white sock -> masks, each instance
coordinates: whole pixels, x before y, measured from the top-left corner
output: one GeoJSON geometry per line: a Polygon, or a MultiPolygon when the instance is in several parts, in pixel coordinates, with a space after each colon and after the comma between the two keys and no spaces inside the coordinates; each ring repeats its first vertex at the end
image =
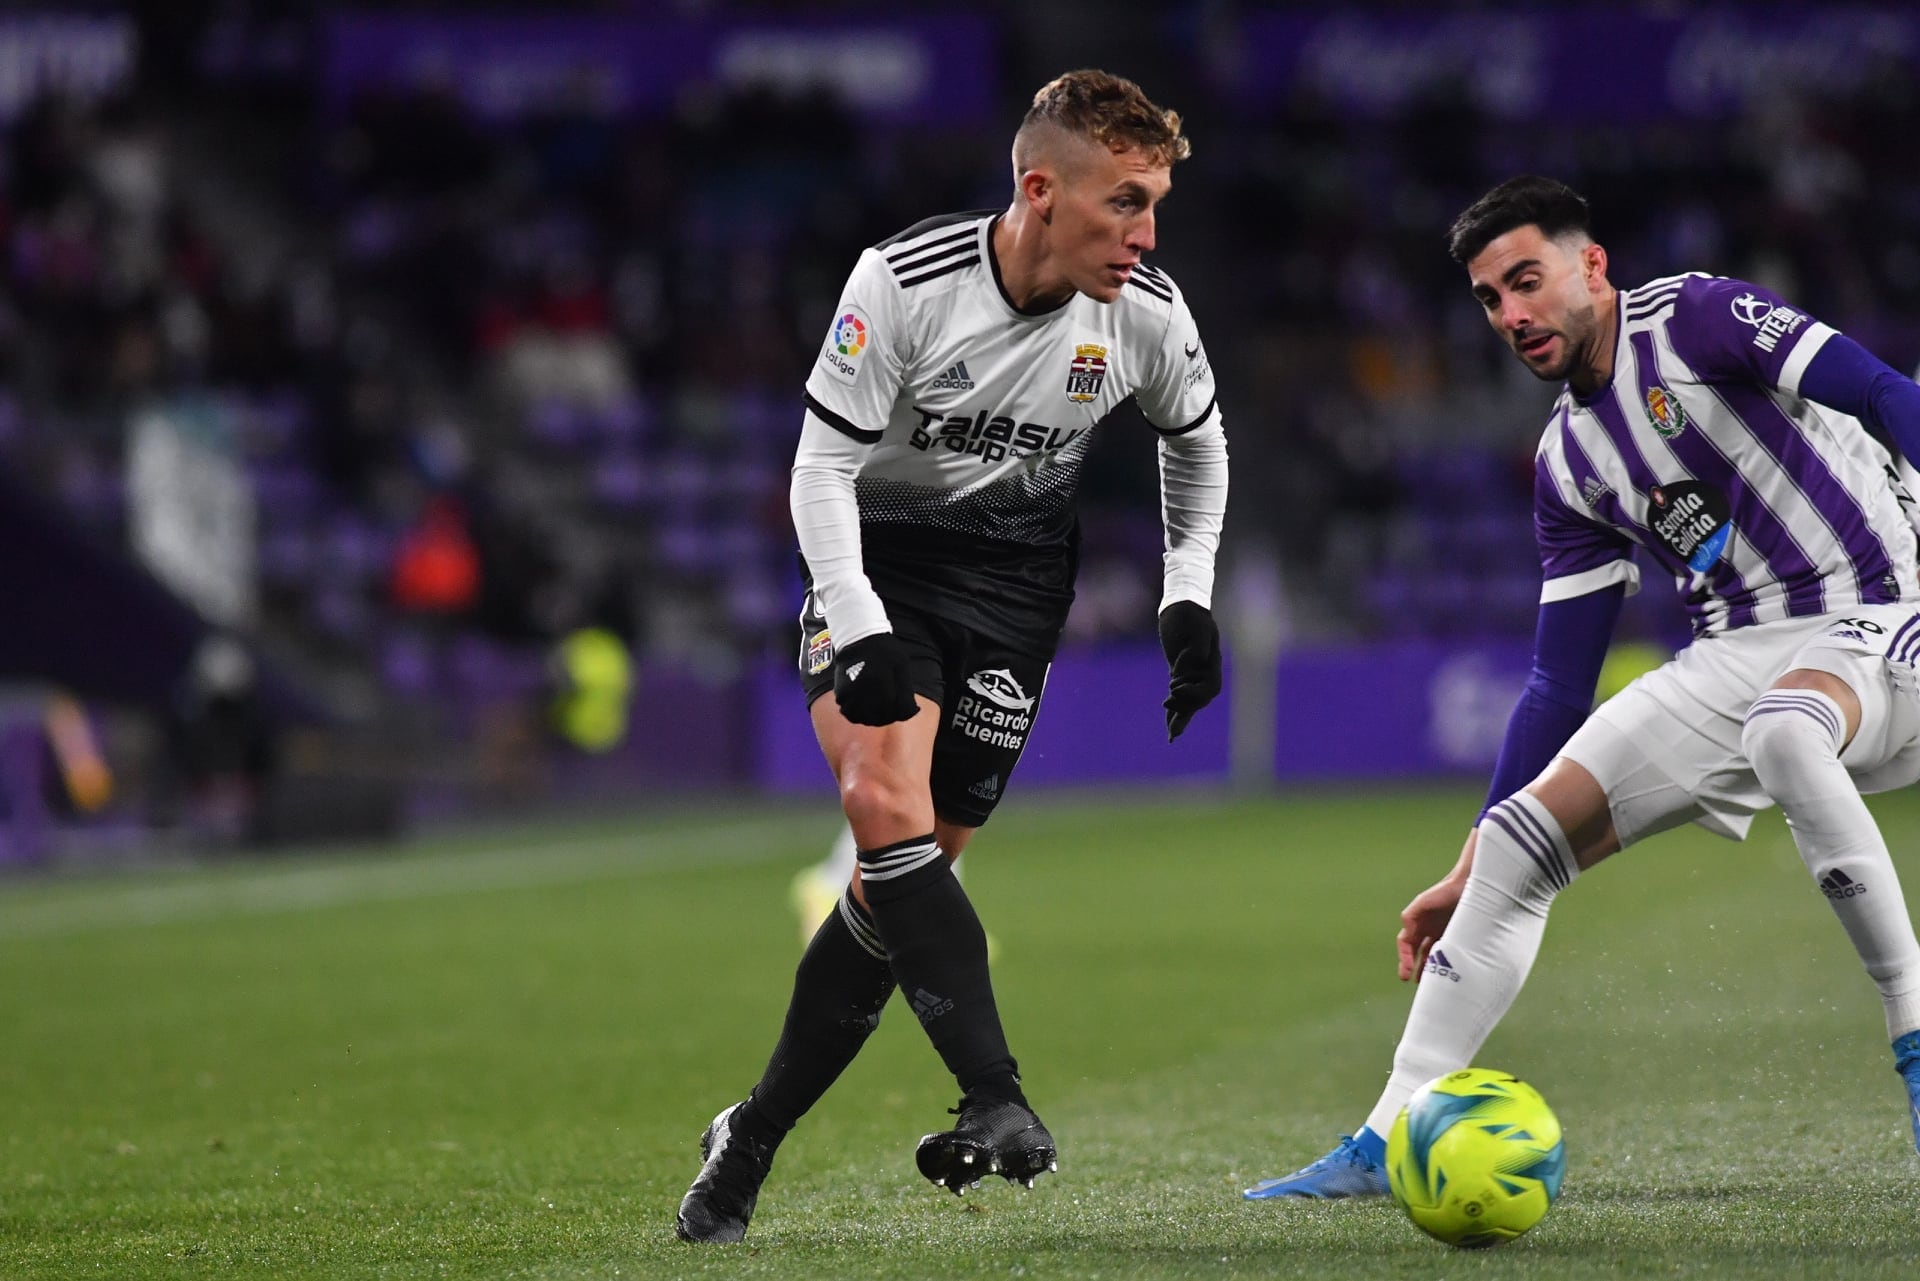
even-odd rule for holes
{"type": "Polygon", "coordinates": [[[1517,995],[1538,952],[1552,899],[1578,872],[1562,829],[1540,801],[1522,791],[1493,807],[1481,821],[1471,875],[1451,921],[1430,951],[1395,1058],[1388,1085],[1366,1120],[1366,1127],[1384,1138],[1412,1093],[1427,1081],[1467,1066],[1517,995]]]}
{"type": "Polygon", "coordinates": [[[1920,1028],[1920,951],[1897,874],[1880,831],[1838,753],[1845,726],[1839,705],[1825,694],[1806,689],[1772,690],[1755,701],[1747,715],[1741,743],[1761,785],[1785,815],[1801,857],[1836,914],[1881,996],[1890,1040],[1920,1028]]]}

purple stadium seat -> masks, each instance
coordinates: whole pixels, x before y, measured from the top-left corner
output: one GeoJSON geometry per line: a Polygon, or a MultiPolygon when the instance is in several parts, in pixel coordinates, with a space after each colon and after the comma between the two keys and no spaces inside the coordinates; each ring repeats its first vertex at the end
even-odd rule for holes
{"type": "Polygon", "coordinates": [[[651,416],[647,402],[637,394],[630,394],[617,400],[596,415],[595,424],[599,437],[610,446],[630,449],[638,444],[647,433],[651,422],[651,416]]]}
{"type": "Polygon", "coordinates": [[[581,413],[573,406],[565,401],[550,398],[538,401],[528,408],[525,427],[530,441],[541,447],[558,451],[569,451],[578,447],[585,438],[585,421],[581,413]]]}
{"type": "Polygon", "coordinates": [[[432,650],[423,638],[411,632],[395,631],[386,638],[379,655],[380,672],[383,683],[389,691],[404,697],[426,698],[436,694],[439,684],[439,674],[432,650]]]}
{"type": "Polygon", "coordinates": [[[624,510],[636,508],[643,504],[648,495],[647,470],[645,463],[635,454],[623,450],[603,456],[594,467],[590,483],[595,499],[609,508],[624,510]]]}
{"type": "Polygon", "coordinates": [[[258,560],[259,571],[265,581],[273,585],[294,585],[304,583],[312,572],[316,553],[314,540],[305,528],[297,525],[283,525],[265,534],[259,541],[258,560]]]}

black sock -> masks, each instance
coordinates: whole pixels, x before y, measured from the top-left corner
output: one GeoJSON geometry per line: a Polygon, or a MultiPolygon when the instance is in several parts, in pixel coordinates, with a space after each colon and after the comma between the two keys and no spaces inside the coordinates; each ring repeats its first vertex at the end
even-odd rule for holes
{"type": "Polygon", "coordinates": [[[1025,1104],[1015,1064],[1006,1042],[990,982],[985,935],[976,913],[932,834],[860,853],[861,876],[866,898],[891,962],[893,974],[939,1054],[965,1091],[1025,1104]]]}
{"type": "Polygon", "coordinates": [[[881,940],[868,913],[848,892],[815,934],[796,969],[794,988],[781,1034],[764,1073],[733,1122],[737,1131],[776,1146],[849,1065],[877,1024],[895,983],[881,940]]]}

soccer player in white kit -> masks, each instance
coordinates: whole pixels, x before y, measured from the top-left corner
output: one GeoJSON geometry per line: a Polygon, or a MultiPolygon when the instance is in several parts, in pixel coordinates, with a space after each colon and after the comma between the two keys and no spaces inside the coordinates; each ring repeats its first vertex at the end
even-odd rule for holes
{"type": "Polygon", "coordinates": [[[1094,70],[1060,76],[1037,94],[1013,142],[1015,194],[1009,209],[931,218],[861,254],[806,386],[806,415],[793,472],[792,509],[809,587],[800,618],[799,667],[813,722],[858,847],[858,873],[801,958],[784,1027],[760,1081],[702,1135],[703,1166],[680,1206],[675,1229],[688,1241],[742,1240],[778,1144],[854,1058],[897,985],[963,1093],[952,1128],[924,1136],[915,1154],[921,1174],[959,1194],[990,1172],[1027,1183],[1056,1164],[1055,1142],[1028,1104],[993,1001],[983,928],[949,866],[997,805],[1025,746],[1072,596],[1078,536],[1073,501],[1082,462],[1104,419],[1131,398],[1158,434],[1166,544],[1160,633],[1171,671],[1166,730],[1174,737],[1221,688],[1221,657],[1209,603],[1228,480],[1225,445],[1209,362],[1186,304],[1170,277],[1140,261],[1155,246],[1155,211],[1189,146],[1178,121],[1128,81],[1094,70]]]}
{"type": "Polygon", "coordinates": [[[1486,805],[1454,868],[1401,913],[1399,977],[1421,979],[1386,1088],[1358,1132],[1306,1168],[1248,1189],[1247,1198],[1385,1196],[1384,1136],[1416,1087],[1469,1063],[1519,991],[1537,953],[1552,900],[1579,874],[1626,845],[1687,822],[1741,840],[1758,810],[1779,804],[1815,884],[1829,900],[1878,991],[1920,1145],[1920,953],[1895,869],[1861,794],[1904,786],[1920,778],[1920,718],[1912,663],[1920,647],[1920,592],[1907,491],[1862,422],[1878,425],[1912,457],[1920,443],[1920,389],[1844,336],[1754,284],[1693,273],[1616,291],[1581,197],[1557,181],[1525,176],[1496,187],[1455,221],[1449,243],[1490,323],[1537,378],[1565,382],[1536,454],[1535,527],[1544,574],[1532,676],[1510,722],[1486,805]],[[1589,713],[1598,674],[1625,593],[1637,588],[1636,546],[1671,571],[1696,635],[1678,655],[1589,713]]]}

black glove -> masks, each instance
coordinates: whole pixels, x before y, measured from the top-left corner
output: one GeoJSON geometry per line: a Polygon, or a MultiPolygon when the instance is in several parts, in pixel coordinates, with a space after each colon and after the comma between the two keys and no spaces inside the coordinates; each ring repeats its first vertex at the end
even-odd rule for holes
{"type": "Polygon", "coordinates": [[[834,667],[834,690],[839,709],[850,723],[880,727],[910,718],[919,711],[912,686],[910,653],[905,643],[889,631],[869,635],[837,650],[834,667]]]}
{"type": "Polygon", "coordinates": [[[1170,669],[1170,691],[1165,703],[1169,743],[1178,737],[1192,720],[1193,715],[1216,697],[1222,689],[1222,660],[1218,630],[1210,610],[1192,601],[1176,601],[1161,611],[1158,621],[1159,636],[1170,669]]]}

